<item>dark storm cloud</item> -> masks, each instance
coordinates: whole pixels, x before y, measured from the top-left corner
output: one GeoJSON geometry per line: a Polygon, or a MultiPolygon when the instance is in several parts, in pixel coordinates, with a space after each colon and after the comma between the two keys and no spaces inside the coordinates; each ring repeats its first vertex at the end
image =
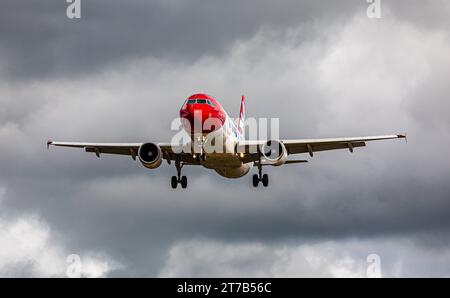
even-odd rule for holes
{"type": "Polygon", "coordinates": [[[204,1],[200,0],[188,1],[153,1],[131,0],[125,6],[121,0],[105,0],[81,1],[83,17],[79,20],[71,20],[66,17],[67,2],[54,0],[38,1],[8,0],[3,2],[0,14],[0,49],[7,73],[20,77],[60,76],[70,74],[82,74],[108,67],[128,59],[150,56],[180,61],[188,63],[205,55],[221,55],[236,42],[249,38],[263,27],[276,28],[281,29],[320,19],[333,19],[348,15],[357,9],[363,9],[365,4],[360,1],[325,1],[327,2],[285,0],[274,2],[269,0],[257,1],[204,1]]]}
{"type": "MultiPolygon", "coordinates": [[[[28,213],[38,213],[55,234],[67,253],[103,252],[124,267],[108,273],[122,276],[143,275],[171,274],[196,268],[173,268],[184,255],[195,251],[212,240],[240,248],[241,243],[258,242],[268,246],[253,262],[269,266],[275,257],[269,246],[283,243],[290,248],[296,242],[312,247],[322,241],[336,241],[336,250],[349,248],[341,242],[350,238],[360,244],[350,243],[358,255],[371,252],[378,238],[389,243],[378,248],[392,261],[397,257],[391,250],[408,247],[402,242],[405,238],[421,249],[409,253],[411,261],[422,252],[446,253],[449,239],[449,161],[440,157],[450,145],[448,125],[449,105],[445,99],[450,91],[445,79],[450,76],[449,46],[445,3],[395,2],[387,6],[384,20],[368,20],[365,16],[366,1],[334,1],[238,2],[230,1],[152,2],[84,1],[83,19],[77,22],[65,18],[65,2],[32,2],[27,6],[15,1],[2,4],[0,51],[0,139],[0,190],[1,218],[8,221],[28,213]],[[292,138],[376,134],[409,131],[411,141],[370,144],[352,155],[346,151],[318,154],[307,165],[268,169],[272,186],[267,189],[251,189],[249,176],[239,180],[228,180],[199,168],[184,168],[189,178],[189,188],[185,192],[169,190],[169,178],[175,170],[165,164],[155,172],[148,171],[129,158],[96,156],[75,150],[45,149],[46,138],[93,141],[170,141],[170,123],[184,97],[202,88],[217,96],[232,116],[237,114],[240,93],[247,94],[247,116],[281,117],[281,136],[292,138]],[[189,245],[191,239],[200,239],[198,244],[189,245]]],[[[236,266],[251,275],[256,268],[245,259],[236,266]]],[[[425,276],[433,272],[413,268],[409,273],[425,276]]],[[[217,271],[204,269],[203,263],[200,274],[217,271]]]]}

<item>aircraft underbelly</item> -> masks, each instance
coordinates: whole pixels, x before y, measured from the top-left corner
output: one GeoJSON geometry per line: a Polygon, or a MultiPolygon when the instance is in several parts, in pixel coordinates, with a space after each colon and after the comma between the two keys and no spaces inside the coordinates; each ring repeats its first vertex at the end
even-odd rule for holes
{"type": "Polygon", "coordinates": [[[227,178],[239,178],[245,175],[249,172],[252,167],[252,165],[248,164],[244,164],[239,167],[227,167],[215,168],[214,170],[220,175],[227,178]]]}
{"type": "Polygon", "coordinates": [[[244,164],[235,154],[225,153],[213,153],[207,155],[206,160],[201,164],[206,168],[215,170],[218,174],[224,177],[231,178],[238,178],[243,176],[247,174],[250,170],[253,165],[250,163],[244,164]]]}
{"type": "Polygon", "coordinates": [[[228,153],[213,153],[211,154],[207,154],[206,159],[207,160],[202,163],[205,167],[209,168],[226,167],[238,167],[242,165],[242,163],[240,159],[234,154],[228,153]]]}
{"type": "Polygon", "coordinates": [[[214,170],[220,175],[227,178],[238,178],[247,174],[253,166],[253,163],[244,164],[239,157],[234,153],[237,141],[237,137],[233,136],[231,125],[227,124],[228,118],[224,125],[217,130],[203,135],[205,138],[203,146],[203,149],[206,155],[205,161],[200,161],[203,167],[214,170]]]}

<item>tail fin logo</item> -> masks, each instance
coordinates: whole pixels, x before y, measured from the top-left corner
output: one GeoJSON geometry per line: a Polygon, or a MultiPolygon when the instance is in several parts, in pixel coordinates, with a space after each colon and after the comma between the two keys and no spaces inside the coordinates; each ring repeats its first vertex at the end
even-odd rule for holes
{"type": "Polygon", "coordinates": [[[243,94],[241,101],[240,113],[239,117],[238,128],[239,132],[243,135],[245,130],[244,126],[245,122],[245,97],[243,94]]]}

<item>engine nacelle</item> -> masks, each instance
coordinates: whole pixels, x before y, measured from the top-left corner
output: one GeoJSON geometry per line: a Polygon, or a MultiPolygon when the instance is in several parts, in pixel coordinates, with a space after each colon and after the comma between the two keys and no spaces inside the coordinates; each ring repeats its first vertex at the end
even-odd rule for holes
{"type": "Polygon", "coordinates": [[[144,143],[139,147],[138,154],[139,159],[143,165],[147,168],[152,169],[154,169],[160,166],[162,162],[162,152],[160,148],[157,144],[151,143],[144,143]]]}
{"type": "Polygon", "coordinates": [[[288,156],[287,151],[283,143],[277,140],[269,140],[261,146],[260,147],[260,151],[263,156],[265,159],[264,163],[269,164],[273,166],[279,166],[284,164],[287,160],[288,156]]]}

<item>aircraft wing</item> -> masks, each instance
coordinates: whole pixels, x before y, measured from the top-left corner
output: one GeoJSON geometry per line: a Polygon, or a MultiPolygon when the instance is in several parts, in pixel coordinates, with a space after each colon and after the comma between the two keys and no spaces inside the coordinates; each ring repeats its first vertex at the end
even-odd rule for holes
{"type": "MultiPolygon", "coordinates": [[[[361,137],[335,138],[315,139],[294,139],[280,140],[286,148],[288,154],[310,153],[308,154],[312,157],[315,152],[342,149],[346,149],[352,152],[355,147],[364,147],[368,141],[372,141],[392,139],[406,138],[406,135],[400,134],[396,134],[394,135],[371,136],[361,137]]],[[[256,149],[267,141],[242,141],[238,143],[237,150],[238,153],[247,153],[248,161],[254,161],[259,159],[259,153],[254,153],[259,149],[256,149]]]]}
{"type": "MultiPolygon", "coordinates": [[[[46,147],[55,146],[77,148],[83,149],[87,152],[91,152],[95,153],[98,158],[102,154],[107,154],[126,155],[130,156],[135,160],[138,153],[138,149],[144,143],[95,143],[73,142],[65,142],[53,141],[49,140],[46,147]]],[[[163,155],[163,159],[169,160],[175,160],[177,156],[181,157],[181,161],[191,164],[197,164],[198,162],[189,154],[177,153],[182,152],[182,148],[185,148],[181,145],[168,143],[158,143],[158,145],[161,149],[163,155]]]]}
{"type": "Polygon", "coordinates": [[[366,146],[366,142],[371,141],[394,139],[402,138],[406,138],[406,136],[401,134],[395,135],[371,136],[362,137],[340,138],[312,139],[286,140],[282,141],[286,148],[288,154],[309,153],[312,157],[314,152],[331,150],[342,149],[347,149],[351,152],[353,152],[353,148],[358,147],[362,147],[366,146]]]}

